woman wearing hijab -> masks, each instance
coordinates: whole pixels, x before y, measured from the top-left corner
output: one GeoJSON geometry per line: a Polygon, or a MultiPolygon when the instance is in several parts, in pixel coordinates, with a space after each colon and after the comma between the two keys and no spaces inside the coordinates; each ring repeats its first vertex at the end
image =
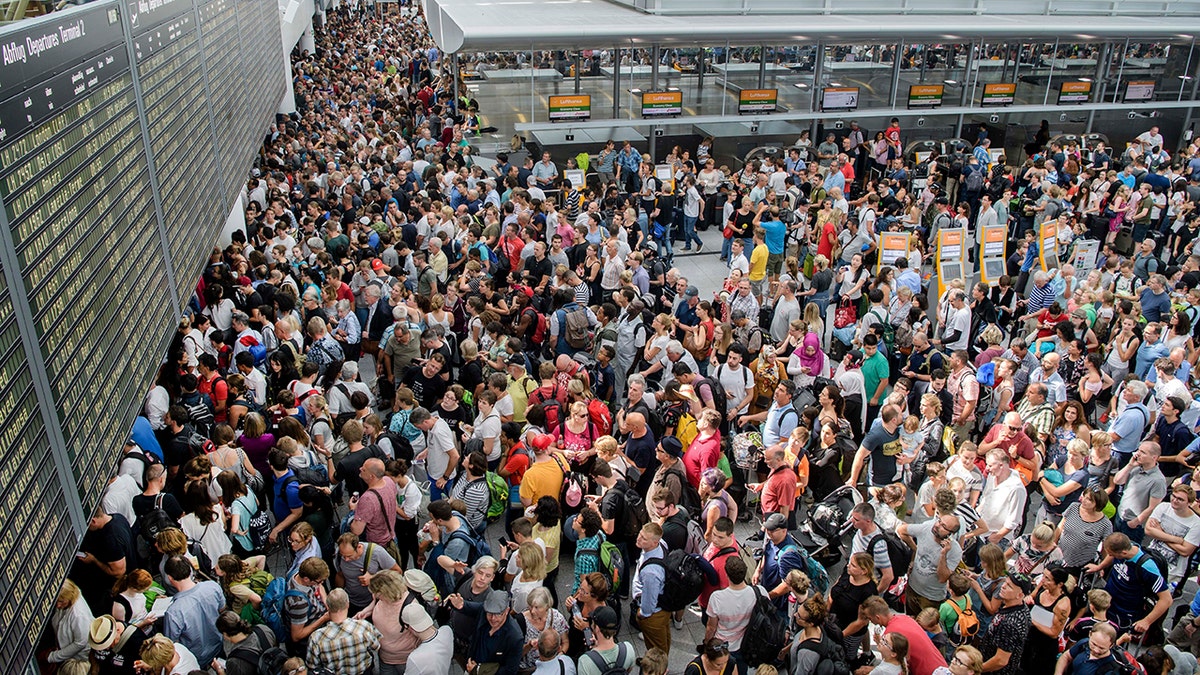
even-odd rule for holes
{"type": "Polygon", "coordinates": [[[825,369],[826,357],[820,346],[820,338],[816,333],[808,332],[804,337],[802,342],[789,358],[788,371],[800,387],[806,387],[812,384],[815,377],[828,375],[825,369]]]}

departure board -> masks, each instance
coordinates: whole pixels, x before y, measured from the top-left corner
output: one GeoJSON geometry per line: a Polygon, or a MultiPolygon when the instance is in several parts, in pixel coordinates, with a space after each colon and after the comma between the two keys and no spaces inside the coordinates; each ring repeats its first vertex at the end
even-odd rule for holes
{"type": "Polygon", "coordinates": [[[0,249],[0,492],[24,497],[0,502],[0,672],[20,672],[31,655],[83,532],[73,515],[93,513],[172,336],[179,311],[172,298],[187,302],[287,87],[276,0],[103,0],[0,27],[0,237],[11,244],[0,249]]]}
{"type": "Polygon", "coordinates": [[[54,588],[67,571],[73,553],[67,547],[46,547],[45,542],[75,542],[63,495],[63,488],[51,456],[48,439],[8,288],[0,275],[0,417],[4,422],[0,430],[0,494],[27,496],[0,500],[0,664],[22,663],[31,655],[39,637],[42,625],[54,602],[54,594],[45,591],[54,588]]]}

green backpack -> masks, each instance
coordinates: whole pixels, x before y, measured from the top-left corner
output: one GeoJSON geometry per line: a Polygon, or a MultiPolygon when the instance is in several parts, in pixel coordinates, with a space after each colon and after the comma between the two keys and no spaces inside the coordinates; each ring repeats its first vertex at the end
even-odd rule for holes
{"type": "Polygon", "coordinates": [[[489,493],[489,502],[486,517],[489,522],[494,522],[504,515],[509,506],[510,490],[506,479],[489,470],[486,474],[486,482],[489,493]]]}
{"type": "Polygon", "coordinates": [[[869,313],[873,314],[879,320],[879,324],[883,326],[883,341],[887,348],[889,355],[892,353],[895,342],[895,328],[891,325],[886,316],[881,317],[878,312],[872,309],[869,313]]]}

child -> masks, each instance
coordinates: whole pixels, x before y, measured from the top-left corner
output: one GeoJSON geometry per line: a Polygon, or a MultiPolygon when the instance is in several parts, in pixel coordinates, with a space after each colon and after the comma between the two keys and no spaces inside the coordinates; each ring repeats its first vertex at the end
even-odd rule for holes
{"type": "Polygon", "coordinates": [[[922,521],[933,517],[935,509],[934,497],[939,489],[947,486],[945,465],[940,462],[931,462],[926,467],[927,480],[919,487],[914,512],[914,516],[922,521]]]}
{"type": "Polygon", "coordinates": [[[905,420],[902,428],[900,432],[900,439],[903,453],[913,458],[925,439],[920,430],[921,420],[915,415],[910,414],[905,420]]]}
{"type": "Polygon", "coordinates": [[[1134,266],[1132,261],[1125,261],[1121,263],[1119,273],[1114,277],[1113,282],[1114,294],[1116,298],[1133,301],[1137,299],[1138,292],[1141,282],[1133,273],[1134,266]]]}
{"type": "Polygon", "coordinates": [[[974,609],[968,594],[971,589],[971,580],[965,573],[953,573],[948,582],[950,597],[942,603],[938,611],[941,625],[945,630],[949,638],[959,644],[966,644],[971,642],[973,637],[978,633],[977,615],[974,627],[965,626],[961,618],[963,614],[969,610],[974,614],[974,609]]]}
{"type": "Polygon", "coordinates": [[[1096,624],[1107,622],[1116,629],[1116,624],[1107,619],[1107,611],[1111,604],[1111,595],[1103,589],[1092,589],[1086,594],[1087,604],[1087,609],[1085,614],[1076,620],[1067,629],[1065,633],[1068,648],[1078,642],[1088,637],[1091,630],[1096,624]]]}
{"type": "MultiPolygon", "coordinates": [[[[668,657],[667,653],[656,647],[648,649],[646,653],[641,657],[637,659],[637,664],[640,670],[641,675],[666,675],[668,667],[668,657]]],[[[760,666],[756,672],[763,675],[765,666],[760,666]]],[[[776,675],[772,667],[770,675],[776,675]]]]}
{"type": "Polygon", "coordinates": [[[951,642],[945,632],[943,624],[939,616],[939,610],[929,607],[922,610],[916,617],[916,621],[924,630],[934,645],[948,662],[952,657],[955,647],[951,642]]]}

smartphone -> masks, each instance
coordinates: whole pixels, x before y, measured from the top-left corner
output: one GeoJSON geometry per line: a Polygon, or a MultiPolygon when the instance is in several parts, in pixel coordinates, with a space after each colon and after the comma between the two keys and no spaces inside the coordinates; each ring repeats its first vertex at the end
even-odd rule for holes
{"type": "Polygon", "coordinates": [[[508,541],[506,537],[504,536],[500,536],[499,538],[499,542],[501,549],[505,549],[508,545],[508,541]]]}
{"type": "Polygon", "coordinates": [[[353,492],[351,496],[351,499],[357,499],[361,496],[359,492],[353,492]]]}

